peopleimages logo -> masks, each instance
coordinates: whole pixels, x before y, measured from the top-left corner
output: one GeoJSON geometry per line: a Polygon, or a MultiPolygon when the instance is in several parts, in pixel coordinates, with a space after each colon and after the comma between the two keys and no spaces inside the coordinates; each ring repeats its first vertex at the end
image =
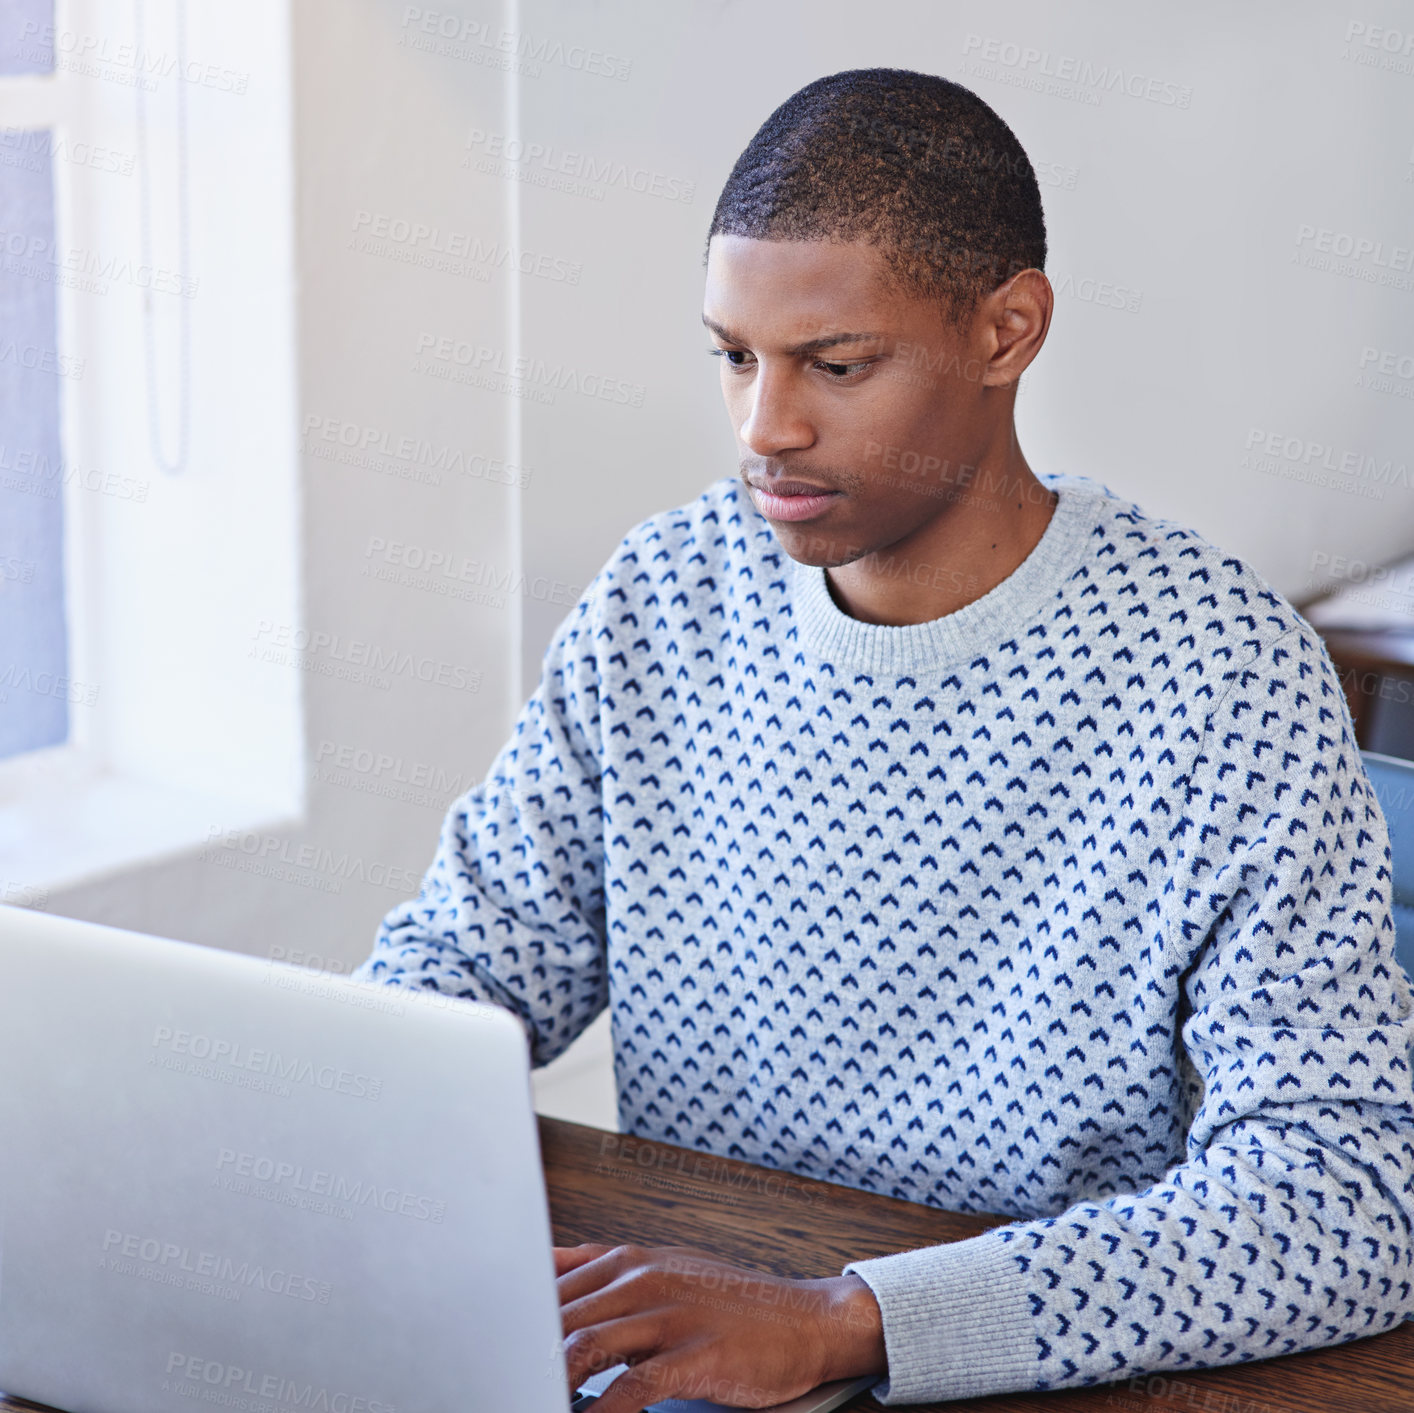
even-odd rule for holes
{"type": "Polygon", "coordinates": [[[48,129],[10,129],[0,134],[0,164],[17,167],[34,172],[47,171],[50,161],[59,161],[99,171],[130,177],[135,167],[135,153],[110,149],[80,140],[71,140],[48,129]]]}
{"type": "Polygon", "coordinates": [[[564,607],[575,605],[583,592],[583,586],[540,576],[529,576],[457,552],[453,547],[435,548],[370,535],[360,573],[385,582],[466,599],[479,589],[486,600],[503,607],[506,594],[522,595],[564,607]]]}
{"type": "Polygon", "coordinates": [[[520,249],[498,241],[488,242],[479,237],[423,222],[360,209],[354,219],[350,248],[362,253],[377,255],[445,273],[489,279],[492,268],[513,269],[523,274],[573,285],[579,284],[583,264],[543,252],[520,249]]]}
{"type": "Polygon", "coordinates": [[[194,60],[179,61],[176,55],[114,40],[110,35],[84,32],[31,19],[23,22],[16,48],[20,56],[32,62],[51,56],[55,67],[150,90],[155,89],[158,80],[174,77],[192,84],[238,95],[246,93],[250,73],[194,60]]]}
{"type": "Polygon", "coordinates": [[[1393,352],[1365,346],[1359,358],[1359,371],[1354,379],[1355,386],[1406,401],[1414,401],[1414,354],[1393,352]]]}
{"type": "Polygon", "coordinates": [[[1068,55],[973,33],[966,36],[962,51],[967,72],[1018,86],[1098,105],[1104,93],[1115,93],[1161,105],[1189,109],[1193,94],[1191,86],[1150,76],[1116,63],[1097,63],[1083,56],[1068,55]]]}
{"type": "MultiPolygon", "coordinates": [[[[103,1239],[99,1267],[119,1275],[132,1275],[166,1284],[188,1284],[187,1278],[195,1278],[189,1288],[199,1289],[202,1282],[233,1287],[231,1294],[238,1300],[242,1290],[255,1290],[300,1301],[329,1304],[332,1288],[329,1283],[289,1271],[279,1266],[270,1267],[133,1233],[108,1228],[103,1239]]],[[[225,1294],[220,1289],[208,1293],[225,1294]]]]}
{"type": "Polygon", "coordinates": [[[500,175],[512,175],[536,185],[546,185],[583,195],[598,194],[594,199],[602,199],[603,191],[612,187],[690,205],[695,195],[695,181],[633,165],[616,157],[571,150],[474,126],[467,136],[462,166],[500,175]]]}
{"type": "Polygon", "coordinates": [[[126,284],[144,291],[193,298],[198,294],[200,281],[170,270],[114,254],[81,247],[63,247],[53,238],[7,229],[0,231],[0,253],[7,257],[2,267],[9,273],[101,294],[107,294],[111,283],[126,284]]]}
{"type": "Polygon", "coordinates": [[[358,855],[311,843],[298,845],[286,837],[247,830],[229,830],[217,825],[209,828],[206,848],[200,854],[201,861],[237,867],[237,858],[245,857],[325,876],[341,885],[348,881],[386,888],[403,895],[414,894],[419,890],[422,875],[407,867],[366,860],[358,855]]]}
{"type": "Polygon", "coordinates": [[[12,340],[0,345],[0,364],[7,364],[25,369],[80,380],[85,373],[86,361],[33,344],[18,345],[12,340]]]}
{"type": "Polygon", "coordinates": [[[0,883],[0,903],[38,910],[46,910],[50,897],[49,889],[43,887],[38,887],[9,882],[0,883]]]}
{"type": "Polygon", "coordinates": [[[1326,273],[1408,293],[1414,290],[1414,246],[1402,246],[1371,235],[1300,223],[1289,262],[1303,269],[1326,273]]]}
{"type": "Polygon", "coordinates": [[[261,620],[253,635],[257,643],[249,651],[249,656],[265,662],[388,690],[395,676],[469,692],[479,691],[482,671],[399,648],[391,648],[321,630],[261,620]]]}
{"type": "Polygon", "coordinates": [[[302,1195],[342,1205],[351,1209],[370,1208],[424,1222],[442,1224],[447,1206],[444,1201],[367,1181],[261,1154],[223,1148],[219,1150],[216,1166],[222,1185],[229,1190],[257,1196],[266,1195],[252,1187],[261,1185],[287,1195],[286,1205],[296,1205],[302,1195]]]}
{"type": "MultiPolygon", "coordinates": [[[[441,801],[457,796],[479,781],[480,776],[468,771],[448,772],[443,765],[412,760],[352,744],[335,742],[326,738],[319,743],[315,752],[316,765],[367,776],[376,781],[386,778],[387,785],[403,785],[431,792],[441,801]]],[[[298,961],[298,956],[292,955],[289,960],[298,961]]],[[[378,793],[371,786],[369,792],[378,793]]]]}
{"type": "Polygon", "coordinates": [[[84,468],[62,459],[54,462],[45,453],[0,443],[0,472],[11,473],[0,476],[0,488],[50,499],[56,499],[62,486],[73,484],[81,489],[139,503],[146,502],[150,483],[110,472],[104,473],[95,468],[84,468]]]}
{"type": "Polygon", "coordinates": [[[510,360],[503,350],[451,336],[419,334],[413,371],[427,372],[461,382],[474,382],[477,377],[501,380],[496,390],[522,389],[537,395],[535,400],[552,402],[554,391],[568,390],[592,399],[636,407],[643,406],[646,387],[600,373],[582,371],[569,365],[523,354],[510,360]]]}
{"type": "Polygon", "coordinates": [[[9,663],[0,672],[0,704],[8,703],[10,690],[23,691],[39,696],[45,696],[67,701],[71,704],[95,705],[101,688],[97,685],[84,683],[45,671],[34,672],[28,665],[9,663]]]}
{"type": "Polygon", "coordinates": [[[1414,29],[1402,30],[1354,20],[1348,23],[1341,58],[1359,65],[1407,75],[1414,73],[1414,29]]]}
{"type": "MultiPolygon", "coordinates": [[[[198,1064],[186,1066],[187,1072],[221,1078],[220,1070],[243,1072],[280,1082],[302,1084],[323,1090],[375,1101],[381,1097],[382,1080],[329,1064],[317,1065],[308,1058],[286,1056],[278,1052],[159,1024],[153,1035],[152,1046],[173,1059],[185,1058],[198,1064]]],[[[154,1055],[151,1060],[156,1064],[159,1056],[154,1055]]]]}
{"type": "Polygon", "coordinates": [[[310,456],[369,468],[380,473],[433,485],[442,485],[442,472],[461,474],[506,485],[529,486],[532,469],[446,444],[437,444],[420,437],[392,434],[383,430],[336,418],[311,415],[304,419],[303,449],[310,456]]]}
{"type": "Polygon", "coordinates": [[[1372,499],[1383,499],[1387,487],[1410,488],[1411,480],[1407,464],[1308,438],[1262,428],[1250,428],[1247,434],[1241,467],[1327,488],[1348,489],[1372,499]]]}
{"type": "Polygon", "coordinates": [[[271,1374],[264,1374],[235,1365],[174,1351],[168,1355],[161,1390],[258,1413],[269,1404],[316,1413],[397,1413],[393,1404],[271,1374]]]}
{"type": "Polygon", "coordinates": [[[558,65],[573,71],[625,81],[629,78],[632,60],[590,47],[548,39],[506,29],[493,30],[489,24],[448,12],[409,6],[405,8],[399,45],[539,78],[543,65],[558,65]]]}

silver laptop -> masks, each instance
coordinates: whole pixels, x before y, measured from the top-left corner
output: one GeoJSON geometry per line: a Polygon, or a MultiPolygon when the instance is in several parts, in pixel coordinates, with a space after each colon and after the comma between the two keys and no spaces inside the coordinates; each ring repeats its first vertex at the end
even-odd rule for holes
{"type": "MultiPolygon", "coordinates": [[[[531,1096],[526,1038],[516,1018],[496,1007],[328,977],[278,963],[0,905],[0,1390],[77,1413],[192,1413],[200,1407],[246,1413],[564,1413],[569,1405],[548,1216],[531,1096]]],[[[834,1385],[786,1406],[794,1413],[822,1413],[874,1381],[834,1385]]],[[[718,1405],[668,1401],[663,1409],[708,1410],[718,1405]]]]}

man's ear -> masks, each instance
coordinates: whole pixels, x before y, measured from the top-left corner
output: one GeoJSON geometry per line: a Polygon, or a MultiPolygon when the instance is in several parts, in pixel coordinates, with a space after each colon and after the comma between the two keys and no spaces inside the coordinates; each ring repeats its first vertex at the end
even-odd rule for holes
{"type": "Polygon", "coordinates": [[[983,386],[1006,387],[1014,384],[1040,351],[1048,332],[1054,305],[1053,290],[1045,274],[1033,267],[1014,274],[980,301],[974,326],[983,339],[984,370],[982,380],[983,386]]]}

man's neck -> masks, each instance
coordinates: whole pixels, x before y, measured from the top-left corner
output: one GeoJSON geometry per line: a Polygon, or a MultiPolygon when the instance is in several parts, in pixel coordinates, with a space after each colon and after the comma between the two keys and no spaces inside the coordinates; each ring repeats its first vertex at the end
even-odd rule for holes
{"type": "Polygon", "coordinates": [[[905,539],[825,573],[832,599],[843,612],[865,623],[901,626],[927,622],[953,612],[982,597],[1011,575],[1025,560],[1043,536],[1058,498],[1035,477],[1018,448],[1002,471],[983,472],[938,518],[905,539]]]}

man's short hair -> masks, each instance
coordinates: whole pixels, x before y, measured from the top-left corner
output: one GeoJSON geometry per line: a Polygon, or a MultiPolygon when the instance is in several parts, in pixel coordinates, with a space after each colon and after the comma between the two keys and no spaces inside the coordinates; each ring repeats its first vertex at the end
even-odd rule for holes
{"type": "Polygon", "coordinates": [[[1031,162],[1008,125],[977,95],[948,79],[907,70],[878,68],[845,71],[821,78],[800,89],[769,116],[738,159],[719,197],[708,236],[732,234],[760,239],[866,241],[878,247],[892,275],[919,294],[941,301],[946,315],[961,323],[979,299],[1022,268],[1044,269],[1046,237],[1039,187],[1031,162]]]}

